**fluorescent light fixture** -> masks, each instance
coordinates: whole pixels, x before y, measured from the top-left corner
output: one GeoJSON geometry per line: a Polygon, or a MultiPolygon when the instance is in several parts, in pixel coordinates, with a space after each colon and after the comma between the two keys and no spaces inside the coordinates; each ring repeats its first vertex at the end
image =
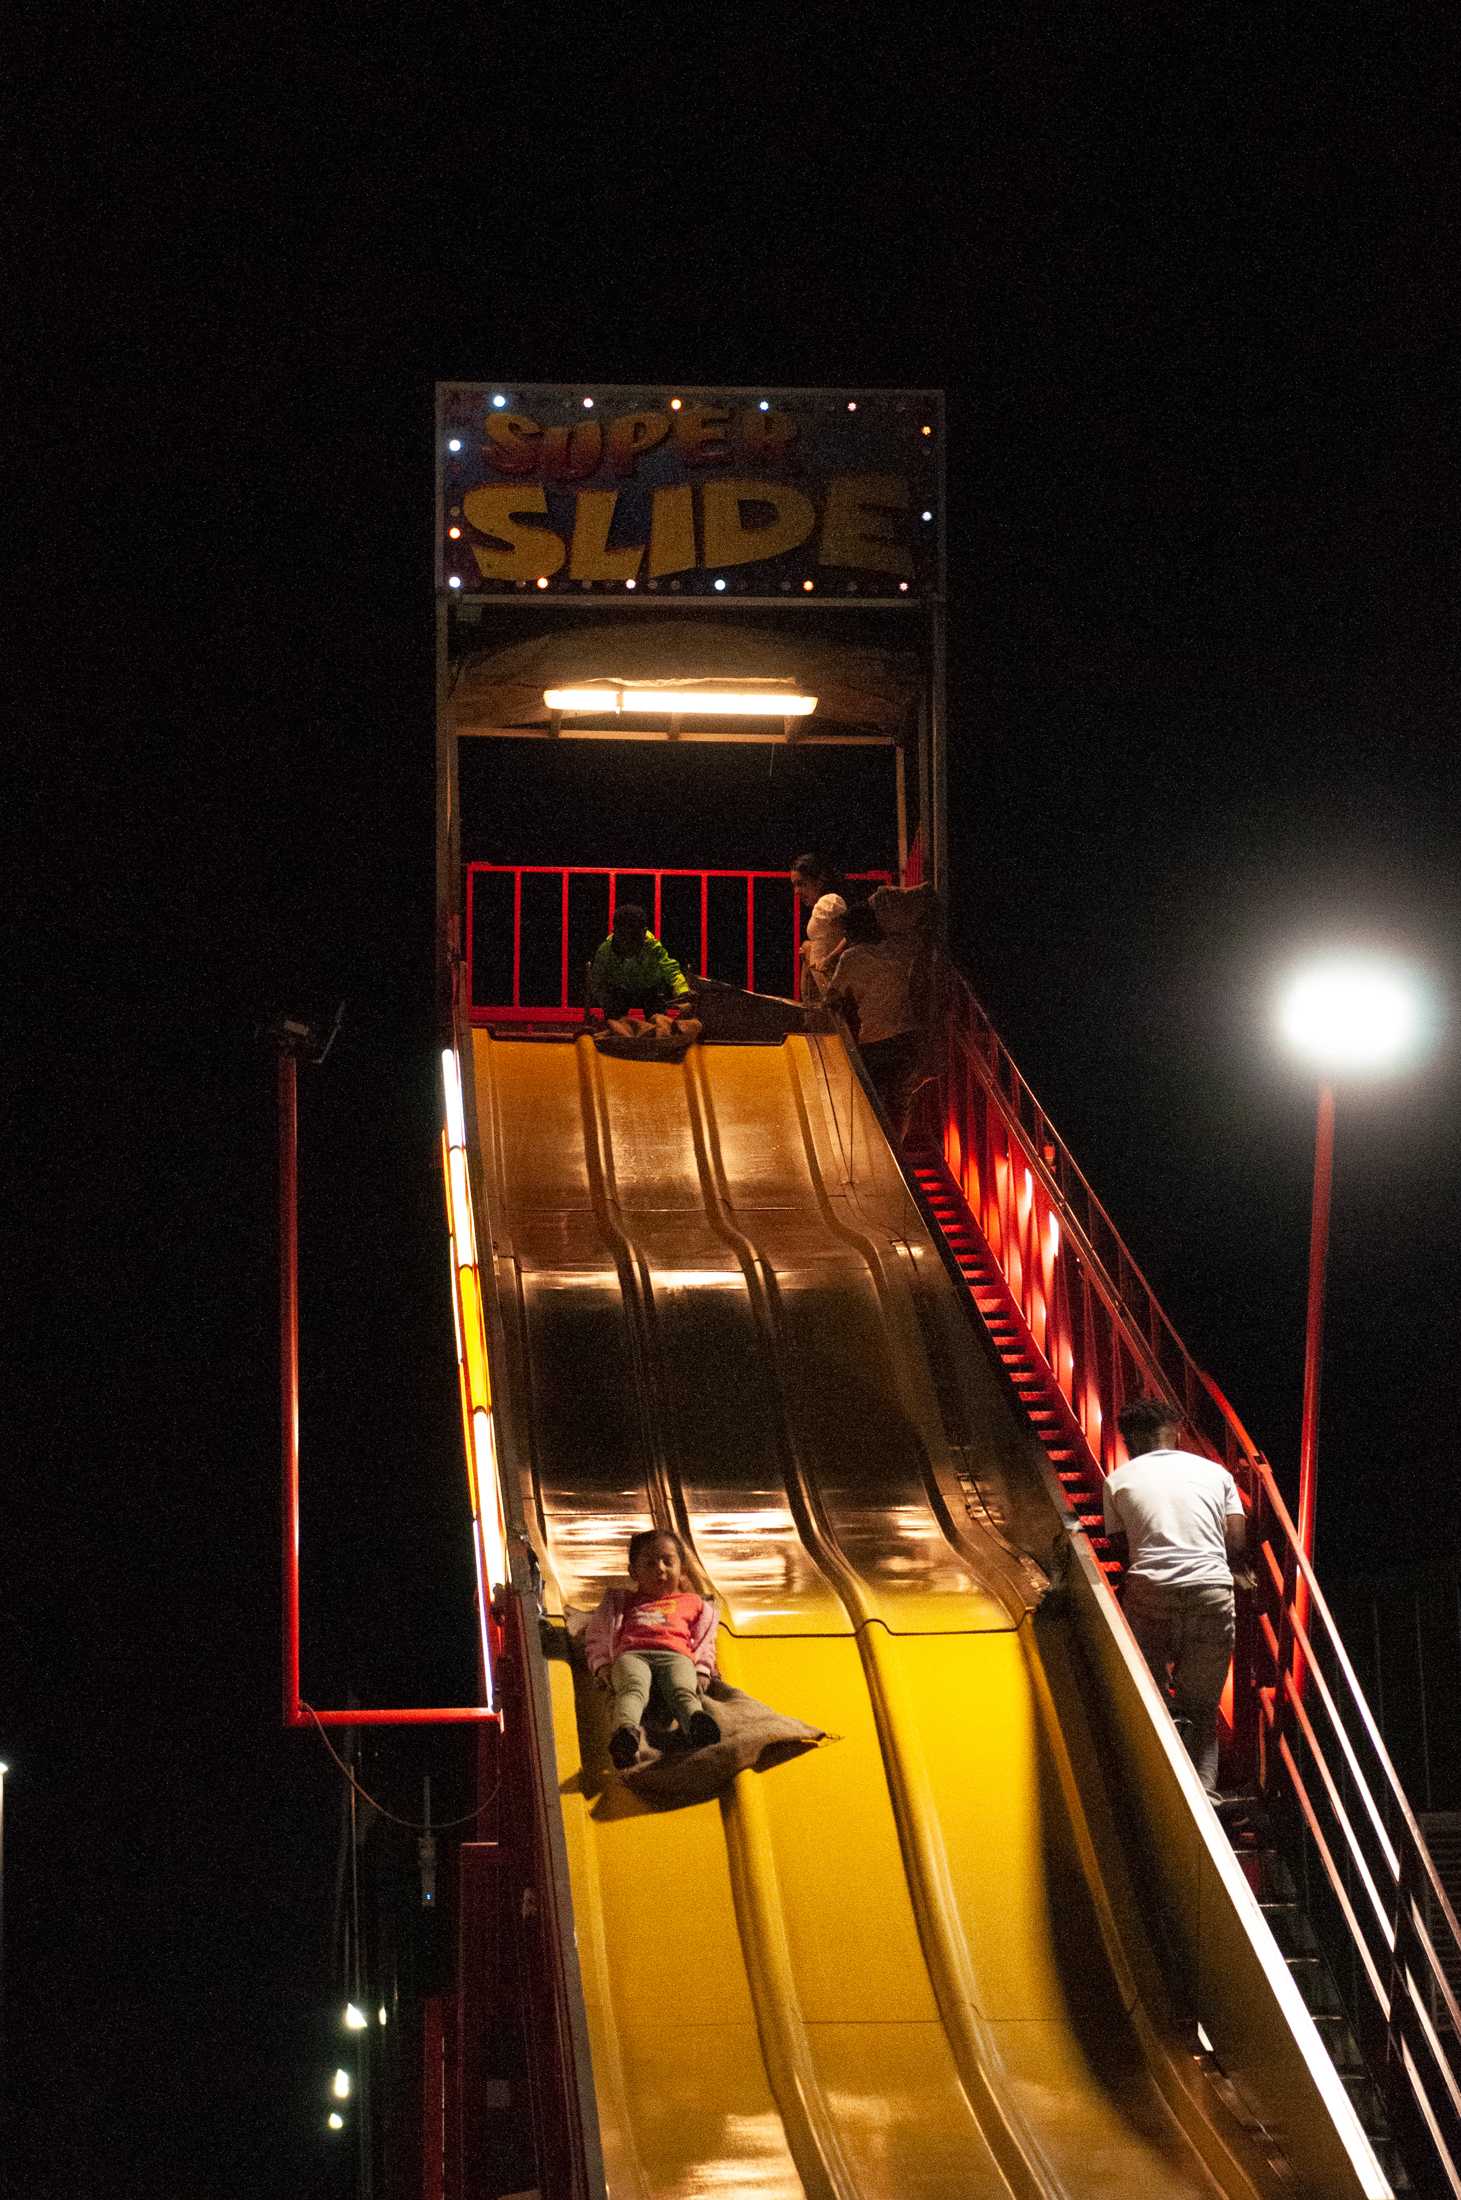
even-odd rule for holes
{"type": "Polygon", "coordinates": [[[797,692],[769,690],[639,688],[604,685],[588,687],[546,689],[543,700],[548,710],[562,713],[661,714],[667,715],[805,717],[816,709],[818,697],[797,692]]]}
{"type": "Polygon", "coordinates": [[[464,1107],[460,1073],[454,1049],[448,1048],[442,1052],[442,1067],[446,1122],[449,1146],[462,1147],[465,1141],[464,1107]]]}

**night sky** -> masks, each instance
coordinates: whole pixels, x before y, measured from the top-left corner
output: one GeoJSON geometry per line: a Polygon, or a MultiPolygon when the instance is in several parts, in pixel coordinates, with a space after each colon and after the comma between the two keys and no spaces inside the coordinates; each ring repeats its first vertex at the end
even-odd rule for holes
{"type": "MultiPolygon", "coordinates": [[[[889,16],[849,47],[818,16],[616,19],[602,37],[562,10],[389,53],[293,28],[277,47],[232,24],[56,35],[34,78],[23,196],[36,276],[18,387],[36,408],[18,509],[59,615],[28,711],[46,760],[21,813],[35,972],[9,1110],[26,1257],[1,1613],[10,2194],[17,2200],[332,2194],[346,2189],[323,2136],[340,1782],[316,1739],[279,1732],[273,1080],[256,1025],[278,1009],[348,1010],[335,1053],[302,1087],[306,1694],[321,1703],[461,1700],[472,1684],[471,1597],[437,1161],[433,994],[432,379],[942,386],[948,393],[954,939],[976,989],[1184,1334],[1292,1485],[1297,1443],[1313,1094],[1265,1028],[1267,988],[1288,952],[1335,935],[1394,944],[1460,997],[1461,857],[1456,750],[1458,242],[1452,10],[1184,9],[1003,10],[1014,27],[950,45],[954,14],[889,16]]],[[[1319,1529],[1323,1574],[1450,1563],[1459,1286],[1455,1016],[1414,1075],[1341,1101],[1319,1529]]],[[[367,1782],[405,1816],[433,1768],[441,1810],[461,1798],[452,1744],[372,1743],[367,1782]]]]}

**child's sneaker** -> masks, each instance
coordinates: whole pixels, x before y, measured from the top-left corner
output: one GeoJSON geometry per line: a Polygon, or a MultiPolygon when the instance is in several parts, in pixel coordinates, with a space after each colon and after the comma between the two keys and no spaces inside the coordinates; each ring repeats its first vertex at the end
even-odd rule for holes
{"type": "Polygon", "coordinates": [[[640,1736],[637,1730],[626,1725],[616,1729],[609,1739],[608,1752],[611,1761],[616,1769],[623,1771],[632,1766],[638,1757],[640,1748],[640,1736]]]}
{"type": "Polygon", "coordinates": [[[688,1737],[691,1748],[703,1748],[717,1743],[721,1738],[721,1730],[716,1720],[707,1711],[699,1710],[693,1714],[689,1723],[688,1737]]]}

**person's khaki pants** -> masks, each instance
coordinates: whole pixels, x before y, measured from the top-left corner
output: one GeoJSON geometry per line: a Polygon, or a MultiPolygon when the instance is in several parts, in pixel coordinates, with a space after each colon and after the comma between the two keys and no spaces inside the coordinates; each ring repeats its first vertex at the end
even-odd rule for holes
{"type": "Polygon", "coordinates": [[[1218,1794],[1217,1713],[1234,1646],[1234,1597],[1230,1586],[1214,1585],[1164,1587],[1129,1574],[1122,1604],[1134,1635],[1182,1733],[1185,1745],[1209,1796],[1218,1794]]]}

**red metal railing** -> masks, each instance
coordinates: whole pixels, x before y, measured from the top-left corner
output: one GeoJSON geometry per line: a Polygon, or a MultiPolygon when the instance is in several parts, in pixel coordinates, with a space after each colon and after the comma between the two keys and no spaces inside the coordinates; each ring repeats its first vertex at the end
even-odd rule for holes
{"type": "Polygon", "coordinates": [[[1372,2071],[1383,2078],[1394,2129],[1412,2164],[1427,2163],[1425,2187],[1461,2195],[1461,2011],[1451,1981],[1461,1976],[1461,1930],[1271,1470],[1217,1385],[1193,1362],[1123,1240],[966,985],[952,982],[943,1066],[922,1100],[922,1130],[941,1150],[1101,1473],[1119,1464],[1116,1412],[1132,1396],[1160,1393],[1176,1405],[1201,1446],[1230,1466],[1249,1505],[1256,1588],[1241,1599],[1235,1711],[1237,1741],[1288,1849],[1301,1858],[1310,1906],[1372,2071]]]}
{"type": "MultiPolygon", "coordinates": [[[[571,1022],[583,1017],[583,966],[611,926],[620,899],[646,904],[652,931],[664,938],[667,881],[676,919],[666,946],[690,969],[738,985],[800,998],[800,948],[804,914],[786,870],[565,865],[473,863],[466,866],[466,991],[474,1022],[571,1022]],[[537,905],[525,922],[524,881],[542,882],[533,897],[537,905]],[[535,973],[524,979],[525,935],[536,945],[535,973]],[[713,882],[729,882],[713,894],[719,906],[712,908],[713,882]],[[494,986],[510,998],[490,999],[494,986]]],[[[886,870],[866,870],[848,874],[860,884],[890,883],[886,870]]]]}

